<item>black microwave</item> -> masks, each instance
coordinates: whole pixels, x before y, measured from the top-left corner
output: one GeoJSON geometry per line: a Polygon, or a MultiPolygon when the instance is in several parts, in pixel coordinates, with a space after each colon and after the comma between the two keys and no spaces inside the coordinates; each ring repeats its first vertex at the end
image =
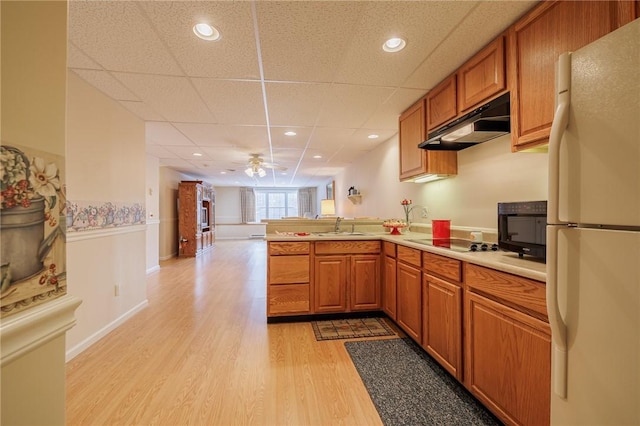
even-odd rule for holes
{"type": "Polygon", "coordinates": [[[546,232],[547,210],[547,201],[528,201],[526,202],[510,202],[498,203],[498,244],[499,248],[518,253],[521,258],[526,254],[541,259],[546,259],[546,232]]]}

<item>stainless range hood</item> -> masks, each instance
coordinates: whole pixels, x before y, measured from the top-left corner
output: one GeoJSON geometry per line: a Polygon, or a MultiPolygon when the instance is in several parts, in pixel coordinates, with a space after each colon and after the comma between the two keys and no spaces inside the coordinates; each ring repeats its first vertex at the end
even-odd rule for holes
{"type": "Polygon", "coordinates": [[[430,133],[427,140],[418,145],[421,149],[444,151],[458,151],[495,138],[510,133],[510,98],[508,92],[460,118],[430,133]]]}

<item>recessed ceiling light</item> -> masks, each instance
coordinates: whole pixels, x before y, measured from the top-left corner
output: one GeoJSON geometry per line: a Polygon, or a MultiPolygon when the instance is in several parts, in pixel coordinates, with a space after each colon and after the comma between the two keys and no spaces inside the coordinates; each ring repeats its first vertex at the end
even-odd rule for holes
{"type": "Polygon", "coordinates": [[[367,138],[372,139],[376,139],[380,136],[376,134],[371,134],[367,136],[369,137],[367,138]]]}
{"type": "Polygon", "coordinates": [[[196,152],[192,154],[193,156],[200,157],[202,156],[202,154],[198,152],[196,152]]]}
{"type": "Polygon", "coordinates": [[[297,133],[293,131],[288,131],[284,133],[286,136],[295,136],[297,133]]]}
{"type": "Polygon", "coordinates": [[[194,34],[198,37],[204,40],[215,41],[220,40],[221,36],[220,32],[214,27],[208,24],[204,23],[199,23],[193,26],[193,30],[194,34]]]}
{"type": "Polygon", "coordinates": [[[225,171],[221,171],[220,174],[224,175],[224,174],[228,173],[225,171]]]}
{"type": "Polygon", "coordinates": [[[316,159],[320,159],[323,157],[320,155],[314,155],[313,158],[316,159]]]}
{"type": "Polygon", "coordinates": [[[396,38],[391,38],[386,41],[383,45],[383,50],[387,52],[397,52],[401,50],[406,46],[406,42],[405,40],[401,38],[395,37],[396,38]]]}

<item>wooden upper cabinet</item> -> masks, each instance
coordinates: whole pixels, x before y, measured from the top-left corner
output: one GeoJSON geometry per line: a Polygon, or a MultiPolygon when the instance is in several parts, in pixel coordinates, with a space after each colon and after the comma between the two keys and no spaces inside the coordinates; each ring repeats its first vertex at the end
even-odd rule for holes
{"type": "Polygon", "coordinates": [[[458,83],[457,92],[458,112],[461,114],[467,113],[475,107],[479,107],[485,101],[497,94],[505,91],[507,87],[505,60],[505,36],[500,36],[479,52],[459,69],[457,75],[458,83]]]}
{"type": "Polygon", "coordinates": [[[427,133],[447,122],[455,118],[457,114],[457,103],[456,75],[454,74],[433,88],[426,96],[427,110],[427,133]]]}
{"type": "Polygon", "coordinates": [[[510,44],[508,57],[512,92],[511,120],[512,136],[512,147],[514,151],[530,148],[547,143],[554,112],[555,64],[560,54],[569,51],[574,51],[601,37],[634,19],[637,7],[633,1],[546,1],[534,9],[512,27],[514,41],[510,44]]]}
{"type": "Polygon", "coordinates": [[[399,123],[400,181],[409,178],[425,173],[427,168],[427,154],[425,150],[418,148],[418,145],[426,139],[425,116],[426,105],[423,97],[400,116],[399,123]]]}

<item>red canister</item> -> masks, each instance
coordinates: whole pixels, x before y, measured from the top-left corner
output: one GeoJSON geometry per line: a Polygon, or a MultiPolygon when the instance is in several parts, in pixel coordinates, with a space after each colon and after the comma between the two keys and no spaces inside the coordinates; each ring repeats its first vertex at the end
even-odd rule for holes
{"type": "Polygon", "coordinates": [[[450,238],[450,220],[432,220],[432,234],[434,239],[450,238]]]}

